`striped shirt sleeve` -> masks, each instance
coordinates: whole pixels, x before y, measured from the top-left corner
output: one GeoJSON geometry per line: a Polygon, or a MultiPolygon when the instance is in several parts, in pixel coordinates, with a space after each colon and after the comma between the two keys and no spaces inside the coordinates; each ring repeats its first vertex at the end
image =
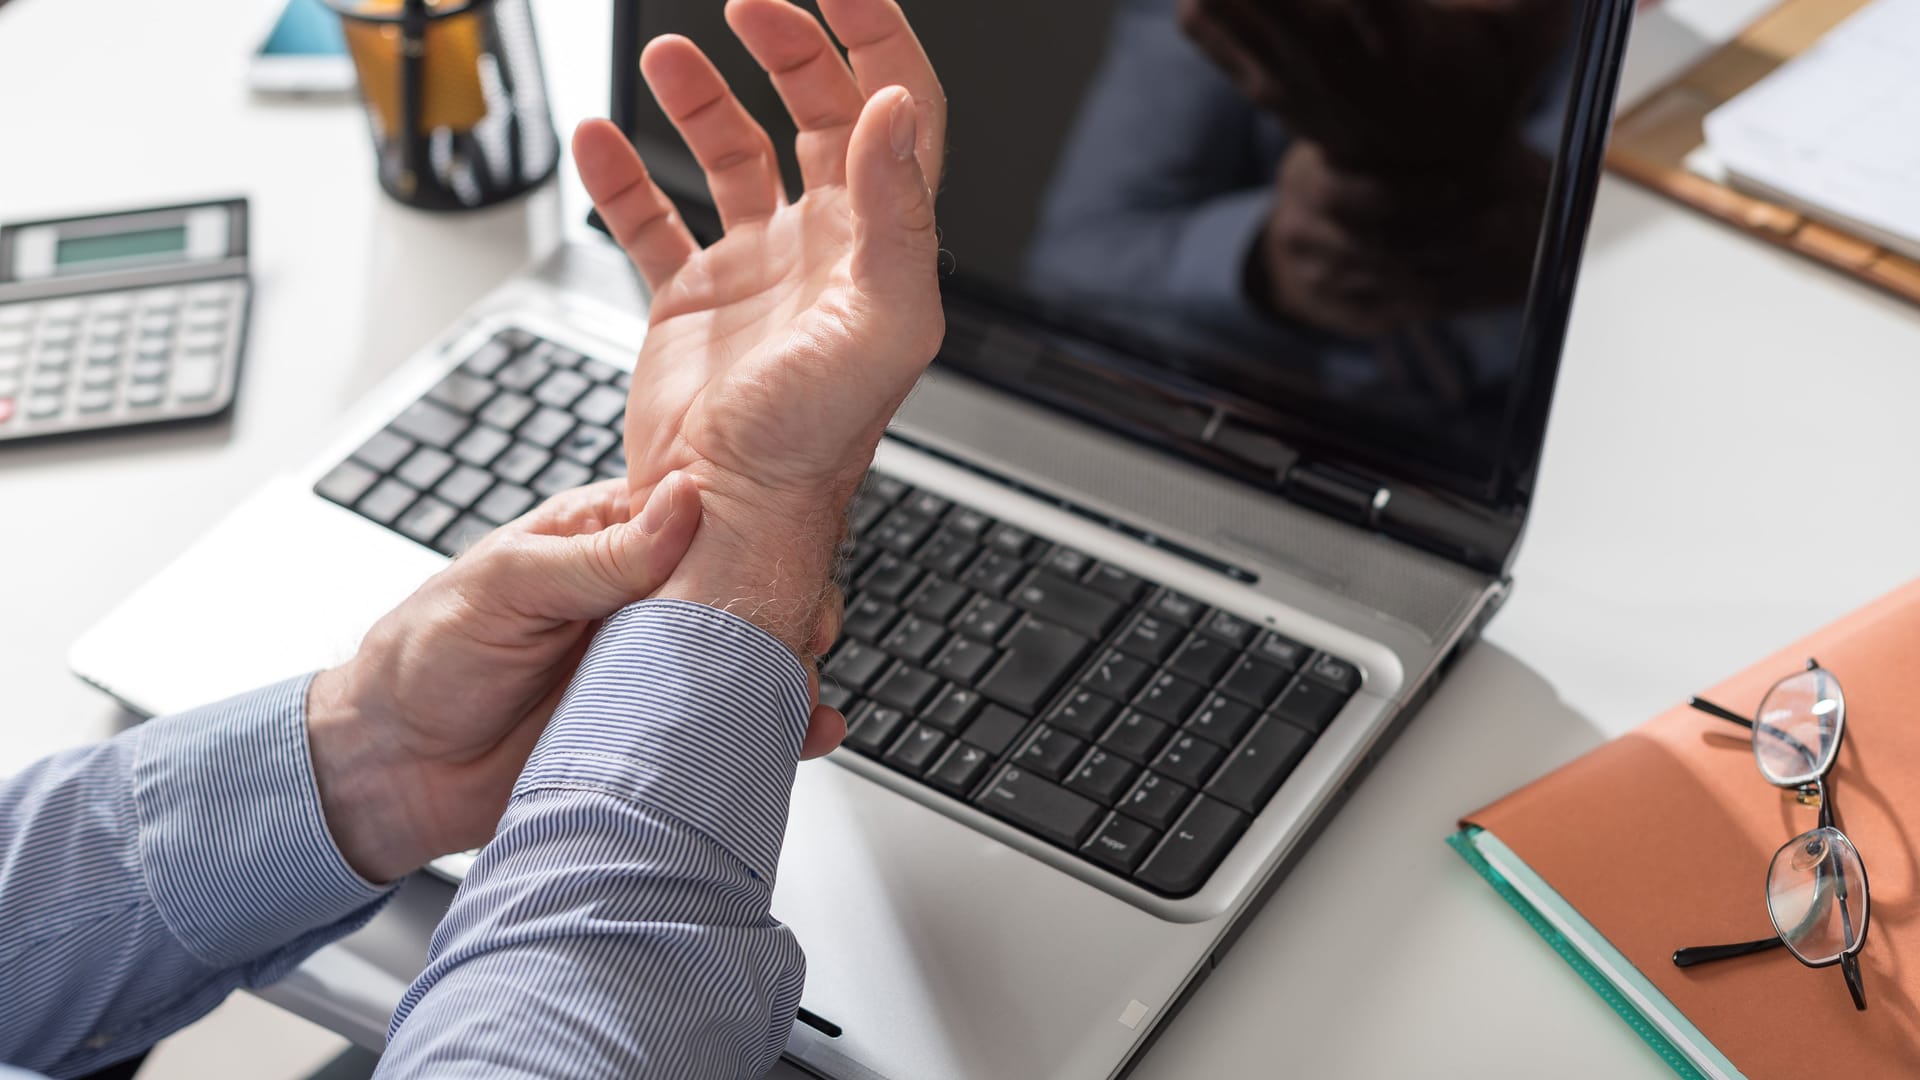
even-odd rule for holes
{"type": "Polygon", "coordinates": [[[531,759],[494,839],[479,857],[433,941],[429,963],[395,1015],[379,1077],[732,1077],[764,1074],[777,1059],[798,1006],[805,962],[794,937],[769,912],[797,757],[811,707],[805,671],[787,648],[751,624],[713,608],[673,601],[648,601],[626,608],[604,625],[531,759]]]}
{"type": "Polygon", "coordinates": [[[57,755],[0,784],[0,1061],[60,1076],[81,1075],[136,1054],[214,1008],[232,989],[270,984],[323,945],[364,924],[389,892],[361,880],[342,858],[325,825],[307,751],[304,676],[192,712],[148,722],[104,743],[57,755]]]}

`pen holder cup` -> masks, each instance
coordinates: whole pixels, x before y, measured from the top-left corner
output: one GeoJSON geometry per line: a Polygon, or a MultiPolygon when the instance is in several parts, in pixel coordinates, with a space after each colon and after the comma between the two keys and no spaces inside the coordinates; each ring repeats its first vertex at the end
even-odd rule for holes
{"type": "Polygon", "coordinates": [[[340,15],[370,121],[381,186],[399,202],[428,210],[473,209],[503,201],[538,185],[554,173],[558,162],[558,145],[548,104],[528,0],[325,0],[340,15]]]}

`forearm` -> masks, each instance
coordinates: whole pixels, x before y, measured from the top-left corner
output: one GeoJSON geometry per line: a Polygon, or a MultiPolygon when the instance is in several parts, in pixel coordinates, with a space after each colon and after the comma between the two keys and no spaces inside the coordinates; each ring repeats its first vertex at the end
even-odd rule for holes
{"type": "Polygon", "coordinates": [[[799,946],[770,913],[771,893],[799,747],[810,705],[804,671],[788,647],[735,617],[695,604],[651,600],[608,620],[519,782],[497,836],[476,863],[434,941],[429,965],[397,1012],[381,1076],[483,1072],[490,1076],[630,1075],[705,1076],[757,1074],[774,1063],[797,1008],[804,968],[799,946]]]}
{"type": "Polygon", "coordinates": [[[365,922],[385,894],[352,874],[331,842],[314,788],[305,741],[304,678],[192,712],[150,722],[105,743],[53,757],[0,785],[0,1019],[0,1061],[62,1075],[81,1074],[137,1053],[214,1008],[232,989],[272,983],[318,948],[365,922]]]}

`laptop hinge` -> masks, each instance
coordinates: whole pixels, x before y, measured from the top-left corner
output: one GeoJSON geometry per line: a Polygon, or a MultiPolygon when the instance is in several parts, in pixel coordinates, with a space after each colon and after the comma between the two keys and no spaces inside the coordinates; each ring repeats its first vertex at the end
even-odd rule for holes
{"type": "Polygon", "coordinates": [[[1353,523],[1371,528],[1379,528],[1382,513],[1391,501],[1391,489],[1346,470],[1316,462],[1297,464],[1285,474],[1284,493],[1296,501],[1353,523]]]}

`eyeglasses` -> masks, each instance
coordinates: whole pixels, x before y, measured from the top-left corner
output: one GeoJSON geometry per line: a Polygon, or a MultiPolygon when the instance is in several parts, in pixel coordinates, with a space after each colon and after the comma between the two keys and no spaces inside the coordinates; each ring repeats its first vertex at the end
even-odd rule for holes
{"type": "Polygon", "coordinates": [[[1763,699],[1755,721],[1695,696],[1689,703],[1694,708],[1751,730],[1755,763],[1769,784],[1795,792],[1803,805],[1819,805],[1818,826],[1790,840],[1773,855],[1766,883],[1766,900],[1776,937],[1730,945],[1684,948],[1673,953],[1674,965],[1684,967],[1747,955],[1783,945],[1802,963],[1815,969],[1839,964],[1856,1009],[1867,1008],[1857,958],[1866,941],[1870,914],[1867,876],[1855,846],[1834,823],[1832,785],[1828,782],[1845,730],[1845,697],[1835,676],[1810,658],[1805,670],[1778,681],[1763,699]]]}

